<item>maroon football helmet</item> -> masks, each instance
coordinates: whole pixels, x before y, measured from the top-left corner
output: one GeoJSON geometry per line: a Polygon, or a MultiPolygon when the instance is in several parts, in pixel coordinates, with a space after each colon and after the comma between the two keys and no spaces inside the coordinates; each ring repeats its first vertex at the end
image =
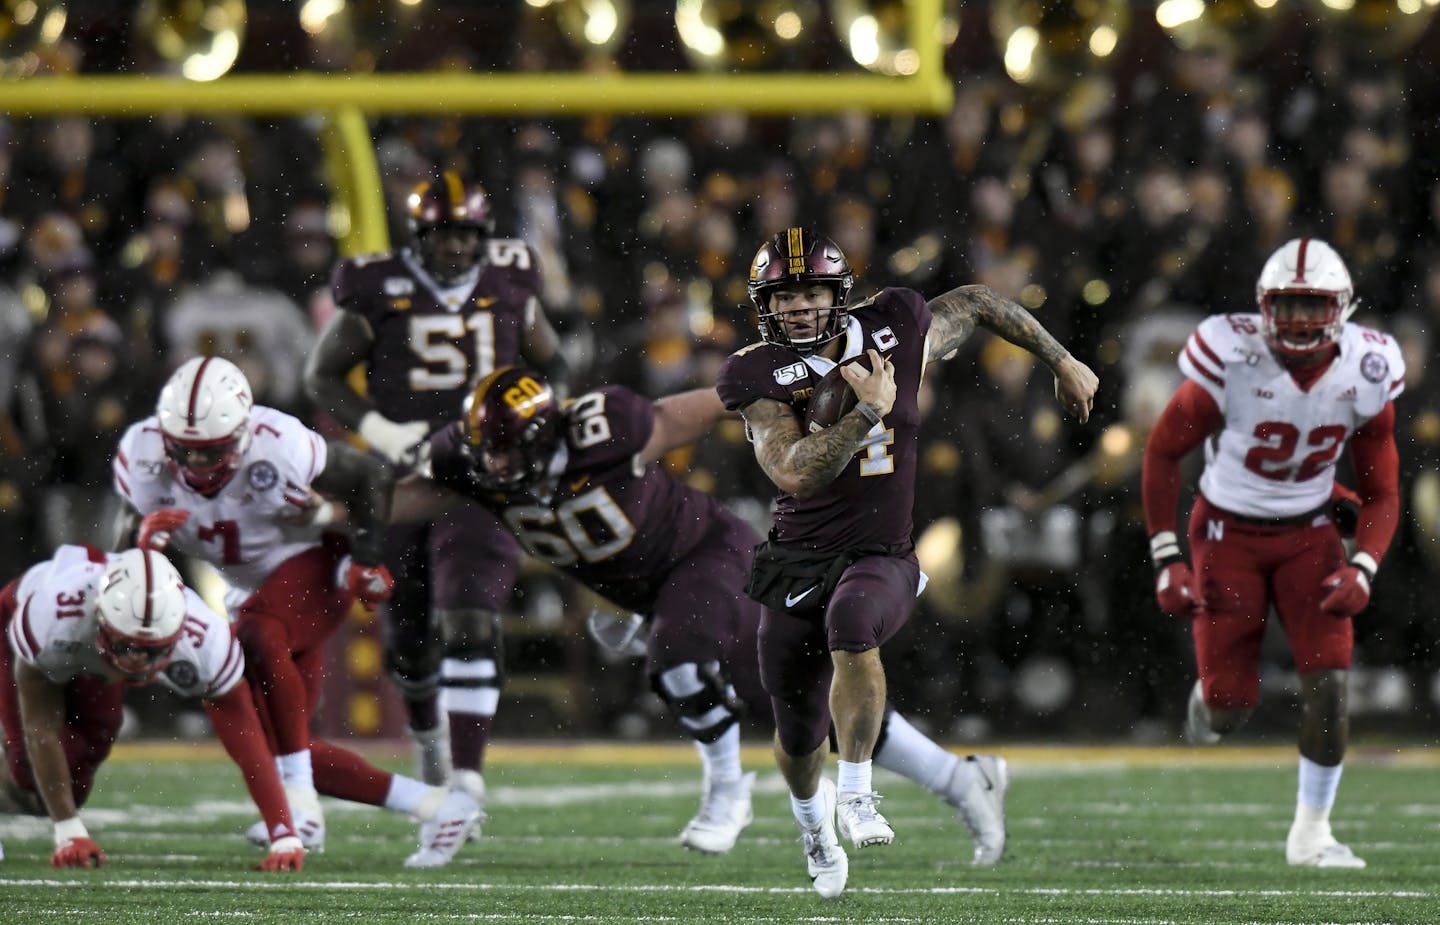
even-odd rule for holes
{"type": "Polygon", "coordinates": [[[844,253],[831,239],[797,227],[792,227],[778,233],[757,252],[751,263],[747,290],[757,311],[760,336],[767,342],[791,348],[803,354],[811,354],[843,332],[847,316],[845,307],[855,279],[844,253]],[[817,320],[814,335],[804,338],[792,337],[782,319],[785,313],[776,311],[771,304],[771,295],[778,287],[822,283],[830,286],[835,294],[833,306],[823,321],[817,320]]]}
{"type": "Polygon", "coordinates": [[[442,284],[452,284],[459,281],[471,271],[478,261],[485,238],[493,234],[495,225],[493,211],[488,194],[480,185],[465,182],[457,172],[447,170],[434,179],[421,183],[408,196],[406,206],[408,224],[415,241],[417,253],[427,272],[442,284]]]}
{"type": "Polygon", "coordinates": [[[541,483],[559,446],[561,435],[561,407],[551,387],[539,373],[514,367],[501,367],[480,381],[465,401],[462,428],[462,447],[471,464],[471,471],[479,484],[491,490],[510,491],[522,490],[541,483]]]}

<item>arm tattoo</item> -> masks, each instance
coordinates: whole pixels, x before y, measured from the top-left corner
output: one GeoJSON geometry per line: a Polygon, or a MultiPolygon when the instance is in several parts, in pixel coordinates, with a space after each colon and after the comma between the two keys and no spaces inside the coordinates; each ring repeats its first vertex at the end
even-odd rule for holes
{"type": "Polygon", "coordinates": [[[872,426],[859,411],[852,410],[832,426],[808,435],[801,435],[799,422],[790,407],[781,402],[769,399],[759,399],[742,410],[754,444],[756,456],[766,474],[783,491],[800,499],[815,494],[838,477],[862,445],[872,426]]]}
{"type": "Polygon", "coordinates": [[[971,336],[978,325],[1031,352],[1052,368],[1070,354],[1040,323],[1033,315],[1021,306],[1000,296],[990,287],[981,284],[958,287],[931,300],[928,304],[933,316],[930,338],[929,361],[949,357],[971,336]]]}

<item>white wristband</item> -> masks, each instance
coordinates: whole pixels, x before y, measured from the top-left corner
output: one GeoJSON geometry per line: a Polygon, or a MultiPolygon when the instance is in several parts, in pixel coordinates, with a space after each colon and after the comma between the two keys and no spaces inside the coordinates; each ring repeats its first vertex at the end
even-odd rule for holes
{"type": "Polygon", "coordinates": [[[1150,538],[1150,547],[1152,560],[1157,566],[1160,562],[1170,559],[1180,557],[1181,553],[1177,537],[1174,531],[1159,531],[1150,538]]]}
{"type": "Polygon", "coordinates": [[[1350,559],[1350,563],[1364,573],[1367,579],[1367,582],[1372,581],[1378,569],[1378,563],[1373,556],[1365,552],[1357,552],[1350,559]]]}
{"type": "Polygon", "coordinates": [[[80,817],[76,816],[65,820],[59,820],[54,823],[54,834],[55,846],[58,848],[75,839],[88,838],[88,832],[80,817]]]}

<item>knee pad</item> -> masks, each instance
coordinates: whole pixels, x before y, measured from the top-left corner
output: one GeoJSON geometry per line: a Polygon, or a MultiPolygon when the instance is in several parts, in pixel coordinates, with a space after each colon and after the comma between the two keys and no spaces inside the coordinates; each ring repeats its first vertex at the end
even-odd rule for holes
{"type": "Polygon", "coordinates": [[[701,664],[686,663],[650,674],[651,688],[671,709],[687,734],[702,744],[714,743],[731,727],[737,723],[734,693],[723,676],[718,660],[701,664]]]}
{"type": "Polygon", "coordinates": [[[434,694],[439,685],[439,653],[435,646],[421,647],[411,647],[404,650],[391,647],[386,654],[388,671],[394,683],[406,699],[421,699],[434,694]]]}
{"type": "Polygon", "coordinates": [[[466,662],[489,661],[495,665],[495,676],[470,679],[445,679],[444,684],[448,687],[502,687],[505,678],[502,621],[502,615],[493,611],[477,609],[450,609],[436,612],[436,622],[440,629],[444,659],[466,662]]]}

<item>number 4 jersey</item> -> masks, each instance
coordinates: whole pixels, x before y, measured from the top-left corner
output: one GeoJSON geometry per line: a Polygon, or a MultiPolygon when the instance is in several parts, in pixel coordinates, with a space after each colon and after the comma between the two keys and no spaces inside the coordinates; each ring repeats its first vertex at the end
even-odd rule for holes
{"type": "MultiPolygon", "coordinates": [[[[20,660],[35,667],[53,683],[62,684],[80,676],[113,677],[98,652],[94,596],[110,556],[94,547],[61,546],[50,560],[34,565],[20,579],[7,631],[12,650],[20,660]]],[[[186,618],[169,662],[156,679],[183,697],[209,699],[225,695],[240,681],[245,661],[226,620],[210,610],[193,590],[185,588],[186,618]]]]}
{"type": "Polygon", "coordinates": [[[1346,324],[1340,337],[1339,354],[1319,379],[1303,389],[1274,356],[1262,338],[1259,314],[1233,314],[1208,317],[1193,333],[1179,359],[1180,370],[1213,398],[1224,418],[1224,427],[1205,442],[1206,465],[1199,485],[1204,496],[1215,505],[1241,515],[1271,518],[1293,517],[1321,507],[1331,496],[1335,463],[1351,435],[1403,391],[1404,363],[1397,343],[1387,335],[1356,324],[1346,324]]]}

